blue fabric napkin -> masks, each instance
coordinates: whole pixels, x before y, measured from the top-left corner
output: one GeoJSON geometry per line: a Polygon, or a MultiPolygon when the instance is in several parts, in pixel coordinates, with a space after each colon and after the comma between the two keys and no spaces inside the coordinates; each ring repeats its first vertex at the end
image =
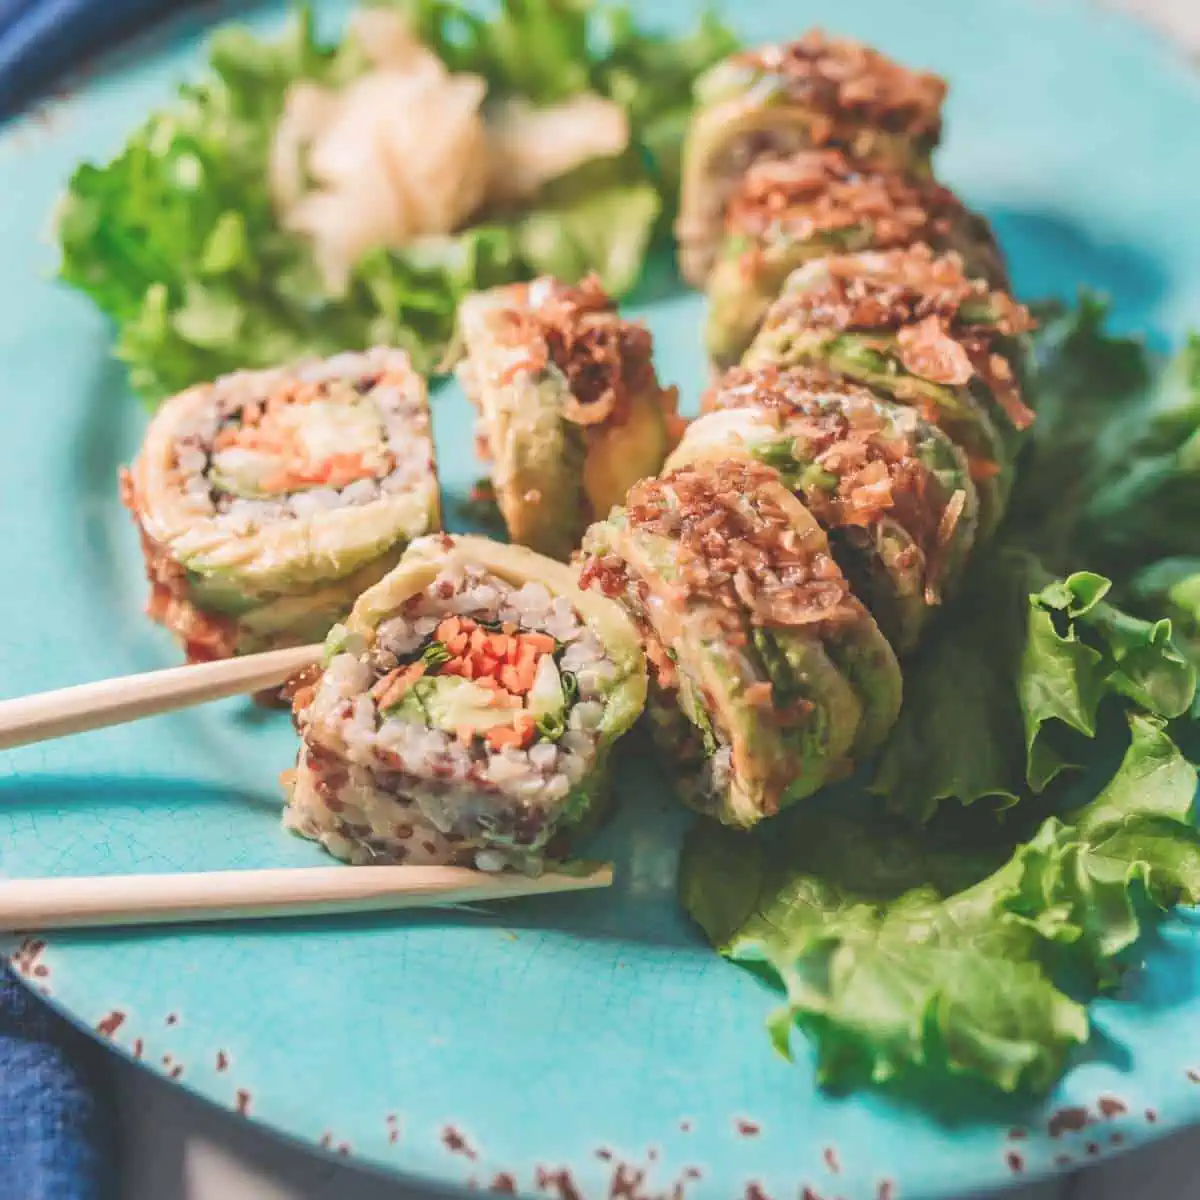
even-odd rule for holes
{"type": "Polygon", "coordinates": [[[56,76],[153,18],[184,7],[180,0],[0,0],[0,118],[9,115],[50,85],[56,76]]]}
{"type": "Polygon", "coordinates": [[[0,1198],[16,1200],[105,1200],[115,1194],[114,1147],[114,1116],[104,1050],[55,1014],[4,968],[0,968],[0,1198]]]}

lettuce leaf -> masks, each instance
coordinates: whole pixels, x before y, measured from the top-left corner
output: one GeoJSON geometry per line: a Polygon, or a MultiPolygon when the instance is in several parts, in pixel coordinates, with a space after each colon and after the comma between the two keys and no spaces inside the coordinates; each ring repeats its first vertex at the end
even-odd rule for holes
{"type": "Polygon", "coordinates": [[[1095,738],[1103,702],[1130,703],[1150,715],[1174,720],[1188,712],[1196,697],[1197,668],[1174,640],[1171,620],[1147,621],[1106,601],[1112,582],[1096,573],[1080,572],[1052,581],[1037,558],[1013,545],[997,545],[981,556],[959,601],[932,630],[927,644],[905,671],[905,699],[900,718],[876,764],[870,790],[885,797],[890,810],[924,822],[948,799],[969,805],[989,797],[1011,806],[1024,795],[1042,793],[1063,771],[1082,764],[1086,742],[1095,738]]]}
{"type": "Polygon", "coordinates": [[[1200,900],[1200,838],[1191,821],[1197,776],[1156,717],[1132,715],[1129,747],[1111,781],[1089,805],[1044,821],[1030,840],[1005,852],[992,827],[966,841],[950,821],[923,830],[889,818],[846,815],[844,803],[800,805],[777,820],[764,837],[747,836],[706,821],[694,827],[685,845],[680,877],[681,899],[721,954],[758,972],[784,991],[784,1004],[768,1021],[776,1048],[788,1055],[793,1025],[815,1041],[819,1080],[830,1087],[906,1082],[922,1077],[968,1076],[1004,1091],[1045,1091],[1059,1078],[1071,1050],[1088,1040],[1087,1011],[1064,990],[1061,975],[1097,988],[1110,977],[1114,958],[1139,936],[1138,887],[1159,906],[1200,900]]]}
{"type": "Polygon", "coordinates": [[[641,32],[625,7],[602,8],[584,0],[506,0],[486,19],[445,0],[393,0],[452,69],[481,73],[493,94],[518,93],[537,103],[552,103],[588,88],[610,96],[629,111],[635,146],[619,160],[594,162],[550,186],[524,212],[499,215],[451,237],[367,255],[356,267],[344,297],[326,294],[305,242],[278,229],[265,177],[268,148],[289,84],[304,78],[335,87],[353,78],[366,67],[351,44],[319,42],[307,8],[275,39],[262,39],[239,27],[220,30],[211,41],[209,69],[198,82],[184,86],[172,106],[152,114],[110,163],[77,167],[58,211],[61,279],[87,294],[117,325],[116,355],[128,364],[132,388],[150,402],[226,371],[387,342],[407,348],[420,371],[437,369],[452,335],[457,304],[469,292],[549,271],[574,279],[593,269],[617,295],[633,287],[654,236],[665,231],[675,199],[668,158],[677,149],[660,135],[661,123],[686,119],[693,76],[733,46],[731,35],[710,17],[682,40],[641,32]],[[634,84],[630,71],[653,65],[655,78],[634,84]]]}

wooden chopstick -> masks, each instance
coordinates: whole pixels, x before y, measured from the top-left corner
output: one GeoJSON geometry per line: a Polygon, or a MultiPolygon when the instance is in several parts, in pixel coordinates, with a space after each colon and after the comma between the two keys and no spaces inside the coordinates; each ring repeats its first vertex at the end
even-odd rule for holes
{"type": "Polygon", "coordinates": [[[268,652],[208,663],[182,666],[89,683],[0,702],[0,750],[106,727],[235,695],[279,686],[298,671],[320,660],[323,648],[320,644],[268,652]]]}
{"type": "Polygon", "coordinates": [[[610,887],[612,868],[605,864],[584,875],[548,873],[536,878],[513,874],[495,874],[454,867],[416,866],[345,866],[217,871],[200,873],[41,878],[0,880],[0,930],[20,931],[337,914],[454,905],[610,887]]]}

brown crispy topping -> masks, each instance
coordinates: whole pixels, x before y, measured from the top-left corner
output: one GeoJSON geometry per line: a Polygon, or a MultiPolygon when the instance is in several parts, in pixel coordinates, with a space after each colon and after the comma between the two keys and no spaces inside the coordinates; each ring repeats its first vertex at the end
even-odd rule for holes
{"type": "Polygon", "coordinates": [[[816,28],[797,41],[745,51],[736,60],[781,76],[791,97],[829,115],[850,114],[863,121],[888,130],[918,136],[936,136],[940,129],[941,107],[947,88],[944,80],[931,73],[911,70],[869,47],[850,39],[832,39],[816,28]]]}
{"type": "Polygon", "coordinates": [[[810,327],[844,331],[897,331],[902,363],[913,373],[937,383],[964,383],[979,374],[1017,429],[1026,428],[1034,415],[1024,404],[1010,363],[994,349],[997,339],[1025,334],[1036,326],[1031,314],[1011,296],[965,274],[961,258],[955,253],[936,255],[927,245],[919,244],[909,248],[862,255],[837,255],[823,259],[824,275],[810,285],[790,292],[781,300],[785,317],[810,327]]]}
{"type": "Polygon", "coordinates": [[[1004,293],[990,290],[985,282],[966,276],[960,256],[951,252],[937,256],[927,245],[919,244],[908,248],[868,254],[834,255],[822,260],[823,273],[807,286],[787,293],[787,309],[819,326],[840,329],[896,329],[932,316],[966,330],[983,327],[1011,336],[1034,327],[1028,311],[1004,293]],[[987,319],[961,310],[969,304],[977,310],[988,309],[987,319]]]}
{"type": "Polygon", "coordinates": [[[783,368],[773,365],[750,368],[735,366],[728,369],[701,397],[701,412],[706,413],[719,410],[752,407],[764,411],[778,409],[786,416],[802,408],[806,394],[832,394],[873,398],[871,391],[834,371],[823,363],[812,363],[783,368]]]}
{"type": "Polygon", "coordinates": [[[580,587],[586,589],[594,587],[610,598],[618,597],[625,592],[629,579],[623,560],[615,554],[598,555],[594,554],[584,558],[579,577],[580,587]]]}
{"type": "Polygon", "coordinates": [[[793,503],[774,470],[756,463],[729,461],[701,466],[687,467],[638,483],[628,495],[626,509],[631,525],[670,539],[678,545],[679,582],[687,595],[711,598],[726,612],[728,625],[737,626],[744,611],[755,625],[794,627],[820,622],[838,624],[858,618],[859,612],[818,528],[797,529],[787,506],[793,503]]]}
{"type": "Polygon", "coordinates": [[[627,419],[632,396],[646,390],[660,391],[651,359],[652,335],[642,324],[624,320],[617,314],[613,302],[593,274],[575,286],[554,282],[541,303],[511,310],[509,335],[514,343],[529,347],[530,357],[515,369],[542,370],[551,362],[566,376],[571,391],[562,411],[565,419],[582,426],[595,426],[605,422],[621,424],[627,419]]]}
{"type": "MultiPolygon", "coordinates": [[[[950,501],[934,474],[917,457],[907,439],[890,432],[877,398],[867,389],[826,376],[825,369],[766,367],[757,369],[732,368],[714,390],[713,408],[753,408],[769,416],[791,439],[797,463],[811,463],[833,478],[803,487],[805,503],[825,528],[873,527],[887,514],[908,532],[925,559],[929,577],[942,542],[942,527],[950,501]],[[827,400],[831,394],[839,397],[835,404],[827,400]]],[[[966,496],[958,495],[959,516],[966,496]]],[[[948,541],[958,515],[944,537],[948,541]]]]}
{"type": "Polygon", "coordinates": [[[897,336],[900,360],[908,371],[932,382],[949,386],[959,386],[967,383],[975,372],[969,355],[963,345],[950,336],[944,323],[932,314],[920,322],[902,327],[897,336]]]}
{"type": "Polygon", "coordinates": [[[726,230],[760,240],[776,230],[795,241],[806,241],[815,237],[857,227],[867,227],[872,245],[882,249],[908,245],[916,241],[937,242],[950,236],[954,222],[968,216],[954,193],[936,183],[916,180],[899,172],[857,168],[839,150],[802,150],[787,158],[761,158],[748,169],[726,210],[726,230]]]}

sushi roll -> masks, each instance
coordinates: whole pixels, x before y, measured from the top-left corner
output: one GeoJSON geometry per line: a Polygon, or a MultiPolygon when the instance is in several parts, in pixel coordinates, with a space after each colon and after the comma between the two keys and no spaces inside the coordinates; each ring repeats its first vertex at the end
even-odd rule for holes
{"type": "Polygon", "coordinates": [[[920,244],[903,250],[830,256],[808,263],[791,274],[742,361],[747,368],[817,364],[868,387],[891,400],[916,407],[929,423],[939,426],[966,453],[979,495],[981,534],[991,533],[1004,511],[1021,436],[1034,417],[1022,398],[1023,335],[1034,327],[1029,312],[1006,293],[968,275],[957,253],[938,254],[920,244]]]}
{"type": "Polygon", "coordinates": [[[135,462],[122,476],[122,495],[138,526],[151,593],[147,612],[180,639],[191,662],[322,640],[333,624],[345,616],[358,594],[384,577],[411,540],[440,527],[439,502],[425,384],[402,351],[379,348],[270,370],[238,372],[188,390],[165,402],[154,416],[135,462]]]}
{"type": "Polygon", "coordinates": [[[613,303],[593,277],[570,287],[546,276],[531,283],[506,286],[472,296],[460,306],[459,327],[465,356],[458,368],[459,381],[479,412],[477,443],[481,455],[490,461],[493,487],[511,539],[553,557],[566,560],[592,520],[604,516],[639,478],[658,472],[670,447],[678,392],[660,387],[651,359],[652,338],[643,325],[620,318],[613,303]]]}
{"type": "Polygon", "coordinates": [[[953,193],[928,178],[856,165],[838,150],[804,150],[785,158],[763,158],[752,164],[731,196],[726,210],[722,251],[707,280],[708,313],[706,339],[709,354],[718,369],[736,364],[753,338],[771,302],[776,298],[791,271],[825,254],[901,248],[921,241],[940,251],[953,250],[961,254],[966,272],[1001,288],[1008,285],[1002,257],[987,222],[965,208],[953,193]]]}
{"type": "Polygon", "coordinates": [[[752,163],[762,157],[782,158],[804,149],[836,148],[856,163],[915,174],[929,174],[929,159],[940,138],[945,82],[935,75],[908,69],[858,42],[829,38],[815,29],[797,41],[739,52],[709,70],[695,85],[696,107],[684,144],[681,212],[677,226],[682,273],[693,286],[702,286],[718,253],[727,201],[752,163]]]}
{"type": "Polygon", "coordinates": [[[652,674],[648,706],[653,734],[677,767],[682,796],[689,805],[730,825],[748,828],[850,771],[855,761],[877,749],[897,718],[902,680],[892,649],[833,558],[824,530],[772,467],[748,458],[690,464],[636,484],[623,507],[588,532],[583,549],[581,585],[621,601],[640,630],[652,674]]]}
{"type": "Polygon", "coordinates": [[[414,541],[395,570],[359,598],[346,622],[328,635],[324,667],[294,689],[294,717],[302,742],[295,769],[285,775],[287,827],[322,844],[332,855],[353,863],[453,864],[537,873],[546,858],[597,815],[607,795],[607,762],[611,745],[641,715],[646,691],[645,662],[634,625],[618,605],[600,594],[579,590],[575,569],[520,548],[469,536],[434,535],[414,541]]]}
{"type": "Polygon", "coordinates": [[[922,418],[916,409],[895,404],[818,366],[781,369],[770,366],[757,369],[733,368],[704,397],[705,414],[690,424],[666,469],[739,457],[771,466],[829,534],[833,556],[899,654],[913,650],[930,611],[962,573],[976,536],[978,499],[964,453],[939,429],[922,418]]]}

